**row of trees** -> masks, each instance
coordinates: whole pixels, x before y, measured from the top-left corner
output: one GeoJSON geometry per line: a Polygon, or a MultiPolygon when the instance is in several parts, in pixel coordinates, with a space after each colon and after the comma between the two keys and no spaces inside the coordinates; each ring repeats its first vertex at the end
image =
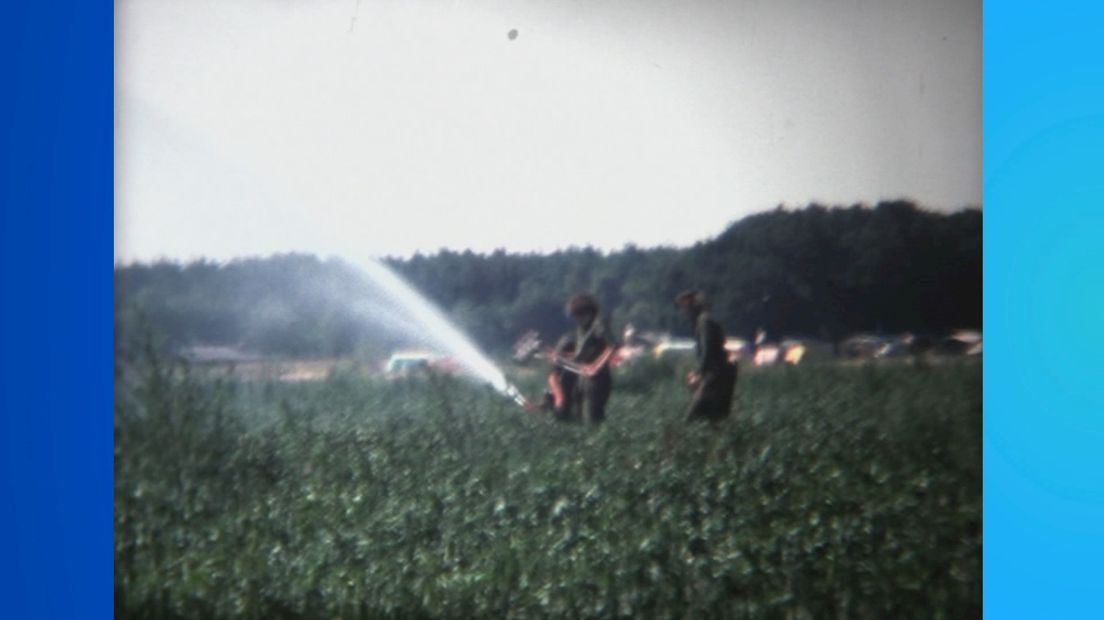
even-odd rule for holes
{"type": "MultiPolygon", "coordinates": [[[[929,212],[903,200],[868,207],[780,209],[743,218],[714,238],[687,248],[627,248],[606,254],[586,247],[545,254],[442,252],[385,262],[443,309],[484,347],[502,350],[529,328],[551,338],[568,328],[562,305],[571,293],[590,290],[602,302],[616,327],[629,322],[642,329],[686,331],[671,302],[679,290],[702,287],[711,297],[714,313],[733,334],[749,337],[760,327],[775,335],[803,335],[835,340],[856,331],[933,332],[981,325],[981,211],[965,210],[950,214],[929,212]]],[[[388,346],[346,303],[348,291],[371,295],[359,271],[348,263],[302,255],[285,255],[217,264],[209,262],[140,264],[116,268],[117,315],[124,328],[144,321],[174,344],[200,343],[233,344],[265,352],[292,355],[329,355],[388,346]]]]}

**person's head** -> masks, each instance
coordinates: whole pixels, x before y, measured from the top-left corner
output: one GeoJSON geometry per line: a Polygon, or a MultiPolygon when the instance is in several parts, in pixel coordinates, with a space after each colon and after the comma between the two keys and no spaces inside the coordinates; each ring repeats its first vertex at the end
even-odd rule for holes
{"type": "Polygon", "coordinates": [[[567,316],[573,319],[578,323],[582,325],[588,324],[598,315],[598,304],[590,294],[580,293],[573,296],[568,300],[565,310],[567,316]]]}
{"type": "Polygon", "coordinates": [[[698,316],[705,308],[706,302],[704,294],[700,291],[696,290],[687,290],[676,296],[675,301],[676,307],[685,315],[691,318],[698,316]]]}

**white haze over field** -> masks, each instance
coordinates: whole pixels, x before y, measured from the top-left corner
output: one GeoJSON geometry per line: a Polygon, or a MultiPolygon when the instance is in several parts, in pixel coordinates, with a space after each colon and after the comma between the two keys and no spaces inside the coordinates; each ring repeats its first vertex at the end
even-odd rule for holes
{"type": "Polygon", "coordinates": [[[978,0],[755,1],[659,0],[466,1],[426,0],[121,0],[116,3],[116,260],[215,258],[300,251],[345,257],[361,264],[370,256],[453,249],[541,251],[572,245],[687,244],[718,233],[726,224],[748,213],[786,204],[867,202],[905,196],[932,208],[953,209],[981,203],[981,6],[978,0]]]}

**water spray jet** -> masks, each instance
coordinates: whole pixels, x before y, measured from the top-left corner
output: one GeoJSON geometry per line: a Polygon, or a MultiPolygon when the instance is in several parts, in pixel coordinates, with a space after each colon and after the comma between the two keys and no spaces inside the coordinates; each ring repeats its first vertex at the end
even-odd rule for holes
{"type": "Polygon", "coordinates": [[[378,289],[384,300],[394,306],[390,311],[377,300],[361,310],[375,320],[402,327],[401,331],[437,348],[453,357],[466,374],[484,382],[529,412],[535,407],[517,388],[507,380],[503,372],[462,332],[438,308],[385,265],[375,260],[369,260],[360,265],[362,271],[378,289]],[[402,320],[396,321],[389,313],[406,312],[402,320]],[[426,334],[433,337],[427,341],[426,334]]]}

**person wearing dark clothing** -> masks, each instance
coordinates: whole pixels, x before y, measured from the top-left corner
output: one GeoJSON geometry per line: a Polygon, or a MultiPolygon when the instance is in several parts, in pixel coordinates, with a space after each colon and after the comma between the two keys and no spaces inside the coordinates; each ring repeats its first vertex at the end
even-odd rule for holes
{"type": "MultiPolygon", "coordinates": [[[[575,403],[575,392],[578,381],[577,374],[561,366],[553,365],[548,376],[548,389],[545,395],[545,408],[551,411],[555,418],[562,421],[574,421],[578,419],[575,403]]],[[[574,333],[564,335],[557,343],[553,351],[554,358],[570,359],[574,357],[575,349],[574,333]]]]}
{"type": "Polygon", "coordinates": [[[590,295],[579,294],[572,297],[567,304],[567,314],[576,321],[575,352],[572,361],[579,365],[590,367],[590,372],[579,375],[575,389],[575,410],[585,422],[598,423],[604,420],[606,405],[612,390],[612,378],[608,362],[609,350],[613,343],[606,324],[600,316],[598,305],[590,295]]]}
{"type": "Polygon", "coordinates": [[[692,420],[721,420],[729,416],[737,377],[737,366],[729,361],[725,347],[725,336],[722,326],[707,313],[704,295],[697,291],[687,291],[676,297],[676,304],[692,322],[694,332],[697,366],[689,375],[688,382],[696,388],[687,412],[687,419],[692,420]]]}

